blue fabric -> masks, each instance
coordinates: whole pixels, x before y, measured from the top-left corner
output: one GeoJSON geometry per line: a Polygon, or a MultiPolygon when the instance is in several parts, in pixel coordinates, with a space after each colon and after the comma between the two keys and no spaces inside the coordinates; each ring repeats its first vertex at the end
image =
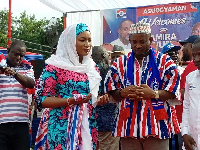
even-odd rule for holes
{"type": "Polygon", "coordinates": [[[85,31],[90,31],[88,26],[87,25],[83,23],[79,23],[78,25],[77,23],[76,30],[76,36],[77,36],[81,33],[85,31]]]}
{"type": "MultiPolygon", "coordinates": [[[[117,112],[117,104],[109,103],[106,104],[102,106],[98,106],[96,107],[97,119],[98,131],[101,132],[112,131],[114,123],[115,115],[117,112]]],[[[104,83],[105,77],[107,73],[108,69],[109,71],[109,66],[104,64],[103,62],[98,62],[97,65],[98,69],[99,67],[100,74],[102,78],[99,89],[98,95],[100,95],[100,96],[105,94],[104,91],[104,83]]]]}
{"type": "Polygon", "coordinates": [[[109,103],[106,104],[102,106],[97,106],[96,109],[97,115],[97,119],[98,131],[101,132],[112,131],[114,124],[115,115],[117,110],[117,104],[109,103]]]}

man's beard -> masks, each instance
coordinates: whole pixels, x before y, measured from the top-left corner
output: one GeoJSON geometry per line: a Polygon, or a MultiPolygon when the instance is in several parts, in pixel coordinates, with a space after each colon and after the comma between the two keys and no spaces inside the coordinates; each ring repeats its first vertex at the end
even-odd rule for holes
{"type": "Polygon", "coordinates": [[[146,51],[139,55],[135,54],[135,57],[138,58],[145,57],[149,55],[149,53],[150,49],[146,51]]]}
{"type": "Polygon", "coordinates": [[[189,56],[187,55],[183,55],[182,60],[185,61],[189,61],[189,56]]]}
{"type": "Polygon", "coordinates": [[[129,40],[126,39],[126,37],[121,37],[122,42],[124,45],[128,45],[129,44],[129,40]]]}

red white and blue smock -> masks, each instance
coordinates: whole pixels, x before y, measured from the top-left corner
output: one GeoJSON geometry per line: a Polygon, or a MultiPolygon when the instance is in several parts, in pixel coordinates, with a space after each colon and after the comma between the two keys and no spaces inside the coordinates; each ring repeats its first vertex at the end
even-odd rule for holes
{"type": "Polygon", "coordinates": [[[119,103],[119,108],[118,113],[115,119],[115,125],[113,131],[114,136],[123,137],[131,137],[139,139],[146,138],[150,136],[162,139],[170,138],[172,133],[176,134],[180,132],[180,129],[178,124],[175,110],[173,105],[180,104],[179,88],[180,76],[177,69],[176,65],[169,56],[166,55],[152,49],[150,49],[150,54],[143,59],[141,68],[139,63],[135,57],[133,52],[128,53],[128,54],[118,58],[114,61],[106,77],[105,82],[105,92],[118,89],[123,89],[131,85],[138,86],[142,84],[146,84],[154,90],[165,90],[174,93],[176,97],[167,101],[152,99],[138,101],[130,100],[126,98],[122,99],[119,103]]]}

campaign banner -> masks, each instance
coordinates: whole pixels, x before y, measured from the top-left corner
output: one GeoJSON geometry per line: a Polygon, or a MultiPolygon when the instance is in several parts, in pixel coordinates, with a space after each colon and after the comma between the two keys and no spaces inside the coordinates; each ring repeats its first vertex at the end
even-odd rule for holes
{"type": "Polygon", "coordinates": [[[129,25],[132,21],[132,23],[136,23],[140,21],[146,23],[150,23],[152,34],[154,46],[160,51],[162,50],[163,46],[170,42],[177,43],[176,41],[184,40],[191,35],[200,35],[200,2],[196,2],[192,3],[178,3],[162,5],[151,6],[143,7],[136,7],[116,9],[102,10],[103,18],[103,43],[111,43],[117,44],[125,48],[130,49],[130,43],[127,44],[127,35],[125,31],[124,24],[129,25]],[[129,21],[126,20],[131,20],[129,21]]]}

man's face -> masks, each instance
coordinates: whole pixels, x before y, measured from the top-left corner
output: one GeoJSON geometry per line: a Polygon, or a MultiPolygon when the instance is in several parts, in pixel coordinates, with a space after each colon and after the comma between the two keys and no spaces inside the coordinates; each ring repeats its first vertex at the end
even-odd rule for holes
{"type": "Polygon", "coordinates": [[[200,44],[198,44],[200,43],[196,44],[193,46],[192,51],[193,61],[195,65],[198,69],[199,71],[200,69],[200,44]]]}
{"type": "Polygon", "coordinates": [[[185,61],[191,61],[192,57],[192,51],[191,53],[192,44],[190,43],[185,43],[183,46],[182,52],[183,52],[182,60],[185,61]]]}
{"type": "Polygon", "coordinates": [[[119,37],[121,41],[124,45],[128,45],[129,41],[129,37],[130,25],[134,23],[130,21],[125,21],[121,24],[121,28],[118,30],[119,36],[119,37]]]}
{"type": "Polygon", "coordinates": [[[192,35],[196,35],[200,36],[200,23],[197,23],[193,26],[192,31],[192,35]]]}
{"type": "Polygon", "coordinates": [[[131,48],[135,54],[136,58],[140,60],[144,58],[143,57],[147,56],[149,54],[148,52],[150,48],[150,45],[153,39],[150,35],[151,34],[145,34],[141,33],[143,34],[131,34],[130,37],[131,48]]]}
{"type": "Polygon", "coordinates": [[[21,45],[16,45],[8,52],[8,56],[7,58],[9,63],[12,67],[19,66],[21,63],[24,57],[26,52],[26,48],[24,47],[19,46],[21,45]]]}
{"type": "Polygon", "coordinates": [[[175,63],[177,64],[179,60],[178,55],[178,50],[177,50],[174,48],[170,49],[166,54],[168,54],[175,63]]]}

